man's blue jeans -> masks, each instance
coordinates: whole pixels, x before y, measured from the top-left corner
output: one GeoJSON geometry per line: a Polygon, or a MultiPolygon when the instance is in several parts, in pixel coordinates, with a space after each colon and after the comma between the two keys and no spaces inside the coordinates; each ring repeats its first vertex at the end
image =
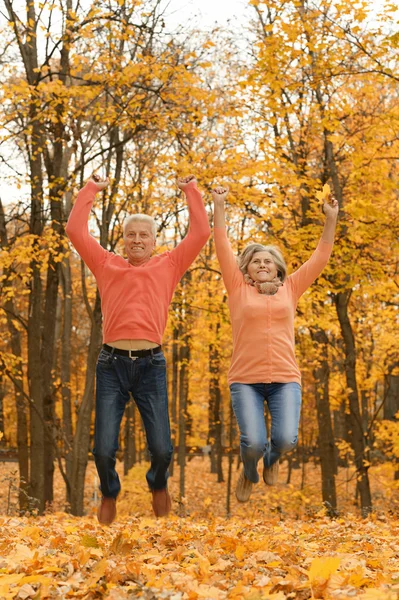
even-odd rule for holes
{"type": "Polygon", "coordinates": [[[162,352],[149,356],[132,359],[102,349],[99,355],[96,368],[96,409],[94,451],[95,461],[100,480],[100,488],[103,496],[116,498],[120,490],[120,482],[115,467],[121,421],[131,392],[141,415],[145,430],[150,457],[151,465],[146,477],[150,489],[163,489],[167,486],[168,469],[174,451],[171,442],[166,375],[166,361],[162,352]]]}
{"type": "Polygon", "coordinates": [[[230,389],[233,409],[236,416],[240,432],[240,451],[246,477],[253,483],[257,483],[259,479],[256,465],[262,456],[265,467],[269,467],[277,461],[282,454],[294,448],[297,443],[301,404],[301,387],[297,382],[290,383],[248,384],[234,383],[230,385],[230,389]],[[270,440],[268,439],[264,414],[264,404],[266,400],[271,419],[270,440]]]}

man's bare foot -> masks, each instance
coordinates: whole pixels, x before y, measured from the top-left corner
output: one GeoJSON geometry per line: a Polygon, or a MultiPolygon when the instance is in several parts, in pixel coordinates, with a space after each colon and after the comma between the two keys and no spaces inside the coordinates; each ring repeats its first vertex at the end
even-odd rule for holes
{"type": "Polygon", "coordinates": [[[170,513],[171,507],[171,500],[170,495],[167,488],[157,490],[152,490],[152,505],[155,516],[162,517],[166,516],[170,513]]]}
{"type": "Polygon", "coordinates": [[[103,497],[100,505],[97,512],[97,517],[100,524],[110,526],[116,517],[116,500],[111,497],[103,497]]]}

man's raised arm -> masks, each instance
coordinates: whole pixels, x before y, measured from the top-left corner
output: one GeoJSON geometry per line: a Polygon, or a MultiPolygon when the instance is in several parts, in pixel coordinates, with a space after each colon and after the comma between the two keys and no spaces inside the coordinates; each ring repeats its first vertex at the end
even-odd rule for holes
{"type": "Polygon", "coordinates": [[[89,232],[88,225],[88,221],[91,209],[97,192],[102,191],[109,183],[108,179],[102,181],[97,175],[93,175],[91,179],[86,183],[85,187],[80,190],[70,214],[66,227],[66,232],[74,247],[90,270],[95,274],[96,267],[103,263],[108,253],[89,232]]]}
{"type": "Polygon", "coordinates": [[[210,232],[209,220],[206,212],[202,196],[197,187],[195,176],[191,175],[186,177],[178,179],[178,186],[185,194],[187,200],[189,212],[189,229],[186,236],[170,254],[172,259],[177,264],[181,276],[186,271],[195,259],[209,238],[210,232]]]}

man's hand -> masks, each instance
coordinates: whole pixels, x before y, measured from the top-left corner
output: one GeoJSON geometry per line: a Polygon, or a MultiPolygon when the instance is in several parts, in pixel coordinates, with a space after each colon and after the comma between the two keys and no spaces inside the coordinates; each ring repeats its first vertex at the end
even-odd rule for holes
{"type": "Polygon", "coordinates": [[[180,189],[184,191],[187,186],[192,182],[195,182],[196,184],[196,179],[194,175],[188,175],[190,176],[183,177],[179,177],[177,180],[177,184],[179,188],[180,189]]]}
{"type": "Polygon", "coordinates": [[[338,215],[339,207],[338,201],[330,194],[325,198],[325,200],[323,206],[323,211],[326,216],[327,219],[334,219],[336,220],[338,215]]]}
{"type": "Polygon", "coordinates": [[[226,199],[229,189],[228,187],[218,186],[212,190],[212,196],[215,203],[218,202],[224,202],[226,199]]]}
{"type": "Polygon", "coordinates": [[[97,190],[100,191],[104,190],[109,184],[109,180],[108,178],[104,179],[102,179],[100,175],[93,173],[89,181],[90,181],[94,182],[97,187],[97,190]]]}

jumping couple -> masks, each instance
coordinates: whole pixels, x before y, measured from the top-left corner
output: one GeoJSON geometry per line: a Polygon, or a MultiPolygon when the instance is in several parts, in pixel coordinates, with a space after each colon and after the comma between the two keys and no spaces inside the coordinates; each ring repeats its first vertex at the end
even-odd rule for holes
{"type": "MultiPolygon", "coordinates": [[[[93,454],[99,476],[102,498],[98,511],[98,521],[109,526],[116,518],[116,499],[121,488],[115,466],[121,420],[131,392],[142,417],[151,461],[146,477],[151,493],[154,514],[161,518],[171,511],[171,499],[167,487],[168,469],[173,453],[169,420],[165,357],[161,346],[170,304],[176,286],[208,240],[210,231],[207,214],[193,175],[181,178],[176,182],[187,198],[189,214],[189,229],[185,238],[171,251],[153,255],[156,243],[156,223],[150,215],[133,214],[124,221],[123,236],[126,258],[104,249],[89,232],[88,220],[96,194],[108,187],[109,181],[94,174],[78,195],[65,229],[73,245],[96,279],[101,297],[103,320],[103,345],[96,365],[96,411],[93,454]]],[[[284,259],[277,247],[251,243],[236,260],[228,241],[225,224],[225,204],[228,188],[216,187],[213,191],[215,245],[225,287],[228,293],[233,337],[233,354],[228,378],[233,406],[240,431],[240,447],[243,466],[236,488],[236,497],[242,503],[249,499],[253,485],[258,482],[257,463],[263,457],[263,479],[269,486],[277,483],[279,456],[296,446],[301,404],[301,376],[295,359],[294,318],[298,299],[316,279],[327,263],[332,250],[338,207],[336,199],[325,200],[323,207],[326,219],[323,233],[313,256],[289,277],[284,259]],[[271,432],[268,440],[264,416],[265,401],[271,416],[271,432]]]]}

